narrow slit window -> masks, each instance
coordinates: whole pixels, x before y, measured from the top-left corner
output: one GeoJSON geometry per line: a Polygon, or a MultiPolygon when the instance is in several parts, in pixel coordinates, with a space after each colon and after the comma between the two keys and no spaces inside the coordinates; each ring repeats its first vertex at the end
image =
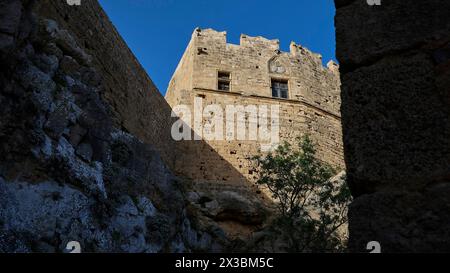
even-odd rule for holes
{"type": "Polygon", "coordinates": [[[273,97],[282,98],[288,98],[288,81],[282,80],[278,80],[272,79],[272,95],[273,97]]]}
{"type": "Polygon", "coordinates": [[[218,72],[218,90],[223,91],[230,91],[231,87],[231,77],[229,72],[218,72]]]}

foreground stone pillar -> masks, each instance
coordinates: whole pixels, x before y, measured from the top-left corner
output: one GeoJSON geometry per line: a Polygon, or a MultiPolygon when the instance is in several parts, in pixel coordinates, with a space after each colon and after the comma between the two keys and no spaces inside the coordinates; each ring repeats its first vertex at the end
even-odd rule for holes
{"type": "Polygon", "coordinates": [[[335,0],[337,11],[335,20],[337,36],[337,55],[341,69],[342,93],[342,116],[345,159],[347,167],[348,181],[355,199],[349,210],[350,247],[351,251],[365,251],[368,241],[379,241],[384,252],[450,251],[450,12],[450,0],[381,0],[381,5],[369,5],[366,0],[335,0]]]}

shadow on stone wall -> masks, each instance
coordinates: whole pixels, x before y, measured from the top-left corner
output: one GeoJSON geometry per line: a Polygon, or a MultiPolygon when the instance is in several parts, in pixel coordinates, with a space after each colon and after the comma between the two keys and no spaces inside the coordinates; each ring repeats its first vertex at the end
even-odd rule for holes
{"type": "Polygon", "coordinates": [[[39,6],[39,14],[56,21],[73,35],[86,52],[92,56],[92,63],[103,79],[103,87],[100,92],[103,99],[108,103],[115,126],[135,136],[142,141],[155,147],[160,153],[164,161],[176,175],[182,178],[191,196],[199,196],[190,200],[193,206],[200,209],[209,219],[224,221],[236,221],[244,225],[260,225],[264,219],[265,210],[260,199],[265,199],[255,187],[254,183],[249,181],[237,170],[204,141],[198,141],[188,143],[173,141],[171,134],[171,126],[176,119],[171,117],[171,108],[121,37],[96,0],[83,0],[81,6],[69,6],[63,1],[45,0],[39,6]],[[199,157],[205,158],[217,168],[202,169],[197,165],[191,165],[192,162],[198,162],[199,157]],[[222,192],[234,192],[235,194],[227,195],[222,192]],[[222,180],[226,172],[227,181],[222,180]],[[192,175],[201,172],[202,176],[192,175]],[[183,153],[183,161],[179,161],[183,153]],[[233,186],[228,185],[231,180],[233,186]],[[228,196],[228,199],[219,196],[228,196]]]}

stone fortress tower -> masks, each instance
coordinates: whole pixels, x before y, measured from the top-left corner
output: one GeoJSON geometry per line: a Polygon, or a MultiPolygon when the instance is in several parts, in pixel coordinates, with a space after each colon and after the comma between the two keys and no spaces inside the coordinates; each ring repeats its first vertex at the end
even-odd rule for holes
{"type": "MultiPolygon", "coordinates": [[[[196,98],[201,98],[203,107],[213,104],[222,106],[222,110],[231,105],[257,105],[279,105],[279,133],[280,141],[295,141],[296,137],[306,134],[310,135],[316,144],[317,154],[320,159],[340,169],[344,169],[340,111],[340,89],[339,66],[331,60],[327,68],[323,67],[321,56],[312,52],[305,48],[292,42],[290,46],[290,52],[280,52],[279,41],[245,35],[241,35],[239,46],[227,43],[226,32],[196,28],[193,33],[191,40],[170,82],[166,95],[166,99],[170,106],[185,105],[192,109],[196,98]]],[[[242,193],[254,192],[255,168],[251,160],[259,152],[262,143],[258,140],[247,140],[186,140],[178,142],[180,149],[175,164],[175,169],[178,174],[191,180],[197,189],[218,190],[229,190],[242,193]]],[[[249,116],[245,114],[246,129],[251,128],[249,116]]],[[[192,115],[190,124],[194,124],[192,115]]]]}

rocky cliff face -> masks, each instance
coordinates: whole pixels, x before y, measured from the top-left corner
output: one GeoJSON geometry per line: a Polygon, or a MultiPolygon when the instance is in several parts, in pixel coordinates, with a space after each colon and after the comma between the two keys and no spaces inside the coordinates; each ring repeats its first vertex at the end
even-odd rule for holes
{"type": "Polygon", "coordinates": [[[178,180],[167,167],[154,147],[143,143],[131,134],[123,131],[113,119],[114,111],[104,98],[105,76],[93,63],[93,57],[87,53],[70,31],[64,28],[60,24],[37,13],[35,1],[1,1],[0,2],[0,99],[0,218],[0,252],[62,252],[69,241],[80,241],[82,251],[109,252],[142,252],[221,251],[225,240],[219,230],[201,231],[193,227],[182,190],[178,180]]]}
{"type": "Polygon", "coordinates": [[[160,154],[165,163],[172,168],[172,164],[175,157],[175,142],[171,137],[171,127],[174,120],[171,116],[171,109],[152,81],[111,22],[97,0],[82,0],[80,6],[73,6],[67,5],[67,1],[39,0],[35,9],[36,13],[45,18],[58,22],[59,27],[69,32],[83,50],[90,55],[92,60],[91,64],[101,76],[103,88],[99,90],[102,97],[109,106],[114,126],[127,131],[146,143],[151,143],[160,154]]]}
{"type": "Polygon", "coordinates": [[[398,0],[382,1],[380,6],[371,6],[361,0],[335,0],[336,7],[337,55],[340,62],[342,86],[342,118],[344,142],[344,151],[349,184],[355,199],[349,210],[350,248],[355,251],[365,251],[368,241],[379,241],[384,252],[450,251],[450,237],[448,232],[450,220],[450,190],[448,167],[450,163],[450,102],[448,98],[450,91],[450,22],[449,18],[450,2],[445,0],[418,1],[414,0],[398,0]]]}

